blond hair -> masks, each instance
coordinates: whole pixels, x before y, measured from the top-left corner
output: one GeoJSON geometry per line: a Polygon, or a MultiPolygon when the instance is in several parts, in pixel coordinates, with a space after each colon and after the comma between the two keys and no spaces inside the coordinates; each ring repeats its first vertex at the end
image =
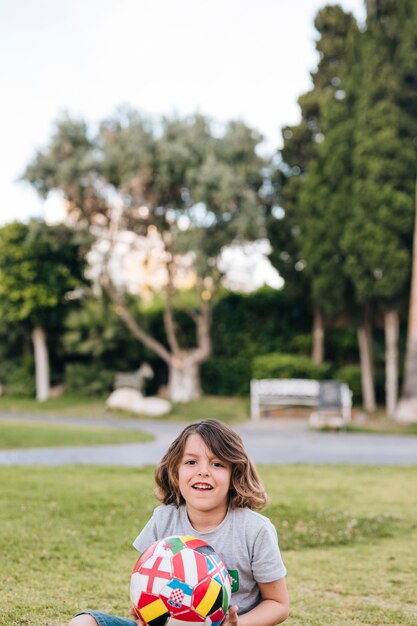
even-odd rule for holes
{"type": "Polygon", "coordinates": [[[267,494],[255,466],[248,455],[241,438],[238,434],[225,424],[214,419],[208,419],[188,425],[172,443],[157,467],[155,473],[156,486],[155,497],[164,504],[174,504],[178,507],[185,502],[179,488],[178,475],[178,467],[182,457],[187,439],[192,434],[198,434],[216,458],[231,465],[231,480],[229,494],[229,505],[233,508],[248,508],[256,510],[262,509],[268,502],[267,494]]]}

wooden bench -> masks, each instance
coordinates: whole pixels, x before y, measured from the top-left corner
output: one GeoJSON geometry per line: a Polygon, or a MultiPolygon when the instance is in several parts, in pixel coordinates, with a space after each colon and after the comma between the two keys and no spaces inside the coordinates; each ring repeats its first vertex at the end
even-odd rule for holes
{"type": "Polygon", "coordinates": [[[351,419],[352,399],[352,394],[347,384],[336,381],[321,381],[306,379],[262,379],[251,381],[250,389],[251,395],[251,420],[258,420],[267,415],[275,408],[282,407],[291,407],[306,406],[314,409],[310,415],[309,422],[312,427],[319,428],[325,427],[338,428],[345,426],[351,419]]]}

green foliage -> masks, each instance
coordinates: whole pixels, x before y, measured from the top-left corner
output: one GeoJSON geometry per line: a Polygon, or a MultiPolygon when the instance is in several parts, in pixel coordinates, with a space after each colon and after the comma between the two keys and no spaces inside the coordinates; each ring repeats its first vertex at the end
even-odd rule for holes
{"type": "Polygon", "coordinates": [[[31,183],[42,198],[46,198],[51,190],[65,189],[69,213],[76,217],[81,207],[86,215],[91,215],[103,209],[105,205],[98,191],[100,187],[95,167],[94,150],[94,143],[90,137],[89,129],[84,121],[72,118],[66,113],[56,125],[50,142],[48,151],[38,151],[33,160],[27,167],[23,177],[31,183]]]}
{"type": "MultiPolygon", "coordinates": [[[[287,292],[266,288],[252,294],[225,293],[214,307],[212,329],[213,353],[202,369],[202,384],[204,393],[217,396],[232,395],[244,396],[249,394],[249,385],[252,374],[252,361],[257,356],[274,352],[308,356],[311,352],[311,319],[303,301],[289,297],[287,292]]],[[[152,366],[155,376],[146,383],[146,394],[155,394],[161,385],[166,385],[167,375],[165,364],[139,343],[134,341],[114,310],[114,305],[106,300],[88,298],[82,300],[80,309],[71,311],[66,319],[63,340],[64,350],[60,350],[59,359],[55,358],[54,372],[57,382],[63,382],[65,366],[70,389],[82,393],[104,395],[111,390],[114,374],[119,371],[135,371],[144,360],[152,366]],[[83,391],[88,380],[87,392],[83,391]]],[[[338,377],[333,371],[348,363],[355,363],[358,353],[357,337],[355,328],[334,328],[327,331],[326,357],[332,365],[332,378],[338,377]]],[[[129,305],[132,315],[162,343],[166,342],[160,305],[139,307],[133,299],[129,305]]],[[[6,382],[5,371],[18,365],[14,355],[23,353],[22,338],[4,330],[1,348],[4,354],[0,361],[0,381],[6,382]]],[[[17,374],[15,380],[20,386],[15,390],[31,394],[33,389],[33,371],[17,374]]],[[[384,334],[379,331],[374,334],[374,349],[378,371],[383,365],[384,334]]],[[[180,310],[176,313],[183,329],[192,334],[193,328],[191,323],[180,310]]],[[[384,377],[379,380],[379,398],[384,398],[384,377]]],[[[355,391],[355,402],[359,402],[360,394],[355,391]]]]}
{"type": "Polygon", "coordinates": [[[288,345],[290,349],[291,353],[304,354],[311,354],[312,342],[312,332],[308,333],[298,333],[292,336],[289,340],[288,345]]]}
{"type": "MultiPolygon", "coordinates": [[[[146,393],[156,393],[161,385],[166,384],[167,377],[166,366],[155,354],[141,344],[138,340],[134,339],[116,311],[115,305],[105,297],[100,298],[92,297],[83,300],[82,308],[72,311],[66,319],[63,340],[66,361],[82,364],[88,369],[90,364],[92,373],[89,377],[94,379],[94,374],[98,369],[105,372],[128,372],[136,371],[144,361],[149,363],[154,372],[154,377],[146,381],[146,393]]],[[[141,327],[161,343],[166,344],[162,312],[159,298],[154,305],[142,306],[135,298],[126,298],[126,306],[133,319],[140,323],[141,327]]],[[[175,314],[180,320],[180,331],[193,333],[192,323],[188,318],[184,321],[184,314],[180,312],[175,314]]],[[[107,382],[104,388],[107,394],[108,387],[107,382]]],[[[99,385],[96,393],[101,394],[99,385]]],[[[74,390],[79,388],[76,383],[74,390]]]]}
{"type": "Polygon", "coordinates": [[[285,378],[289,379],[294,378],[302,378],[322,380],[329,377],[331,367],[329,363],[315,364],[308,356],[278,353],[272,353],[255,357],[252,366],[252,372],[253,378],[259,379],[268,378],[285,378]]]}
{"type": "Polygon", "coordinates": [[[358,356],[358,346],[357,329],[353,326],[345,328],[329,328],[326,333],[326,354],[329,354],[329,360],[339,365],[348,362],[354,362],[358,356]]]}
{"type": "MultiPolygon", "coordinates": [[[[311,350],[311,319],[303,301],[289,297],[287,292],[264,288],[252,294],[225,293],[214,307],[212,330],[213,354],[202,368],[202,385],[204,393],[217,396],[232,395],[244,396],[249,394],[249,385],[252,374],[252,360],[260,355],[277,352],[304,356],[309,361],[311,350]]],[[[95,382],[97,372],[135,371],[144,360],[150,363],[155,373],[155,377],[147,382],[146,393],[155,394],[160,386],[166,384],[166,369],[164,363],[142,348],[139,343],[132,341],[128,332],[113,309],[113,304],[95,300],[84,300],[84,309],[70,314],[64,339],[67,361],[85,364],[86,371],[91,366],[91,374],[85,377],[95,382]]],[[[337,378],[337,370],[346,363],[354,363],[358,356],[357,334],[355,328],[335,328],[328,330],[326,352],[331,368],[331,378],[337,378]]],[[[136,304],[131,302],[131,311],[151,333],[164,344],[166,340],[163,329],[162,313],[159,306],[142,307],[138,314],[136,304]]],[[[377,368],[383,367],[384,351],[384,334],[376,331],[374,349],[377,368]]],[[[193,329],[189,320],[183,319],[184,313],[180,311],[175,314],[181,322],[181,327],[191,333],[193,329]]],[[[383,398],[385,381],[377,379],[379,398],[383,398]]],[[[354,383],[354,402],[360,402],[361,393],[354,383]]],[[[83,374],[79,384],[74,389],[80,389],[83,384],[83,374]]],[[[359,366],[354,364],[353,368],[359,372],[359,366]]],[[[96,393],[101,394],[99,385],[96,393]]]]}
{"type": "Polygon", "coordinates": [[[12,396],[27,397],[34,397],[35,393],[35,380],[34,361],[32,356],[26,355],[21,360],[13,359],[8,359],[0,362],[0,382],[5,385],[7,394],[12,396]]]}
{"type": "Polygon", "coordinates": [[[100,363],[93,362],[91,363],[68,363],[65,369],[65,383],[69,393],[76,393],[82,396],[101,396],[110,393],[113,388],[115,374],[114,370],[105,370],[100,363]]]}
{"type": "MultiPolygon", "coordinates": [[[[98,361],[106,368],[123,369],[127,370],[131,368],[137,369],[145,357],[146,351],[138,341],[132,341],[131,334],[115,310],[115,305],[103,296],[99,298],[90,297],[83,300],[82,308],[70,312],[65,321],[65,330],[63,341],[66,354],[70,359],[98,361]]],[[[148,321],[153,319],[154,313],[151,311],[140,319],[144,326],[148,328],[148,321]]],[[[138,317],[138,308],[136,302],[128,302],[129,309],[134,317],[138,317]]]]}
{"type": "MultiPolygon", "coordinates": [[[[356,324],[360,318],[375,318],[389,309],[402,313],[409,290],[414,212],[417,122],[417,56],[416,52],[417,6],[413,0],[368,2],[369,13],[366,28],[359,30],[353,16],[344,12],[340,7],[326,7],[318,13],[315,23],[319,36],[316,47],[320,54],[318,69],[312,74],[314,88],[299,98],[301,121],[297,126],[283,128],[283,147],[275,181],[282,210],[270,215],[269,234],[274,250],[271,259],[286,280],[286,288],[303,291],[316,311],[324,313],[325,323],[343,319],[345,325],[356,324]]],[[[384,395],[384,383],[378,361],[375,370],[380,400],[384,395]]]]}
{"type": "Polygon", "coordinates": [[[63,314],[64,307],[68,305],[68,293],[86,284],[83,275],[85,260],[82,256],[83,243],[75,233],[63,225],[49,226],[44,222],[33,220],[28,225],[17,222],[10,223],[0,228],[0,309],[2,320],[10,322],[28,322],[32,325],[40,324],[47,328],[59,325],[63,314]]]}
{"type": "Polygon", "coordinates": [[[361,372],[360,365],[351,364],[347,364],[337,369],[334,373],[333,377],[337,380],[347,383],[353,395],[352,399],[354,404],[361,404],[362,400],[361,372]]]}
{"type": "Polygon", "coordinates": [[[268,201],[264,183],[267,178],[266,161],[256,150],[262,139],[260,134],[239,121],[230,121],[221,131],[202,115],[180,118],[147,119],[131,108],[125,107],[101,123],[95,136],[82,122],[65,117],[56,124],[55,132],[45,149],[37,154],[23,175],[43,196],[58,190],[65,200],[69,214],[80,224],[106,229],[111,224],[112,239],[109,251],[104,255],[102,272],[103,284],[133,335],[173,369],[174,364],[192,359],[197,369],[210,355],[210,310],[221,286],[222,274],[217,264],[224,246],[255,240],[265,236],[264,208],[268,201]],[[113,288],[110,283],[115,278],[111,270],[112,244],[116,230],[130,233],[132,245],[137,245],[140,237],[152,236],[161,245],[152,247],[145,262],[165,271],[167,279],[164,289],[164,334],[158,326],[158,338],[131,314],[124,302],[123,287],[113,288]],[[185,308],[178,295],[178,277],[184,274],[184,264],[187,277],[195,276],[193,306],[185,308]],[[116,221],[114,209],[117,200],[119,214],[116,221]]]}
{"type": "MultiPolygon", "coordinates": [[[[60,343],[59,332],[62,328],[65,315],[70,309],[77,306],[77,292],[88,284],[84,276],[85,258],[85,246],[90,238],[63,225],[51,226],[40,220],[32,220],[27,224],[12,222],[0,228],[0,318],[2,322],[0,333],[9,332],[12,338],[3,356],[7,358],[12,342],[19,338],[23,345],[21,349],[24,355],[32,352],[29,346],[31,331],[36,327],[41,327],[48,340],[48,349],[52,345],[52,356],[50,360],[54,374],[61,368],[55,364],[59,361],[60,343]]],[[[31,380],[25,364],[13,374],[5,375],[9,393],[33,394],[34,390],[33,371],[31,380]]],[[[12,360],[16,359],[15,352],[12,360]]]]}
{"type": "Polygon", "coordinates": [[[251,376],[251,361],[249,355],[237,354],[239,355],[229,357],[219,356],[220,357],[213,356],[202,366],[202,383],[204,393],[216,395],[234,395],[243,396],[248,395],[251,376]]]}
{"type": "MultiPolygon", "coordinates": [[[[345,13],[340,6],[326,6],[318,12],[315,23],[319,36],[316,46],[320,59],[317,69],[312,75],[313,89],[299,98],[302,119],[298,125],[283,128],[283,147],[280,152],[281,161],[277,165],[276,181],[278,201],[284,212],[277,217],[272,210],[268,220],[268,235],[273,246],[271,260],[286,281],[286,288],[303,295],[331,315],[343,309],[346,298],[346,289],[340,271],[340,248],[337,235],[343,223],[340,207],[333,200],[335,190],[342,180],[333,167],[332,181],[327,180],[317,161],[323,141],[335,120],[330,123],[326,119],[326,109],[330,103],[338,103],[338,116],[343,105],[338,95],[343,93],[343,74],[352,41],[352,33],[358,30],[352,14],[345,13]]],[[[337,149],[341,146],[348,150],[349,133],[345,130],[343,135],[339,134],[337,149]]],[[[341,165],[333,142],[332,153],[341,165]]],[[[345,193],[345,187],[338,193],[345,193]]]]}
{"type": "Polygon", "coordinates": [[[268,288],[264,288],[252,294],[227,293],[214,307],[212,330],[213,354],[202,369],[202,378],[203,388],[206,393],[221,395],[235,394],[242,395],[248,394],[253,360],[257,355],[275,351],[301,350],[300,344],[295,348],[299,334],[305,338],[311,322],[302,299],[292,299],[286,291],[278,291],[268,288]]]}
{"type": "MultiPolygon", "coordinates": [[[[299,193],[300,227],[299,244],[311,292],[312,302],[332,320],[340,313],[352,313],[352,288],[347,279],[344,267],[344,252],[340,243],[351,213],[352,161],[351,147],[354,124],[355,91],[351,88],[355,80],[355,57],[359,33],[353,17],[342,12],[339,6],[318,13],[317,23],[330,24],[336,39],[330,46],[338,45],[337,67],[332,75],[331,56],[327,66],[327,84],[321,94],[319,102],[320,135],[315,154],[311,160],[299,193]]],[[[327,36],[325,34],[318,44],[322,43],[329,53],[327,36]]]]}
{"type": "Polygon", "coordinates": [[[241,122],[231,122],[225,125],[222,133],[214,132],[208,119],[200,115],[184,118],[146,119],[133,109],[126,107],[120,109],[110,118],[101,123],[97,135],[93,137],[85,124],[67,117],[59,121],[48,146],[28,165],[24,177],[44,195],[58,189],[69,202],[69,210],[77,208],[79,220],[84,219],[91,225],[97,218],[103,226],[110,223],[112,208],[111,199],[116,195],[122,203],[120,227],[145,236],[150,226],[159,233],[170,258],[166,257],[170,272],[177,261],[176,253],[194,250],[193,264],[199,278],[210,278],[214,284],[197,280],[197,291],[216,290],[220,277],[215,261],[223,246],[239,240],[256,239],[263,233],[263,198],[262,194],[264,161],[255,151],[262,138],[258,133],[241,122]]]}
{"type": "MultiPolygon", "coordinates": [[[[414,195],[416,151],[413,142],[416,125],[401,105],[402,76],[395,60],[395,49],[398,44],[397,33],[388,34],[381,22],[370,22],[368,30],[363,36],[362,80],[358,94],[358,103],[356,117],[354,163],[355,170],[354,207],[343,241],[346,254],[346,269],[354,284],[357,299],[362,303],[373,299],[389,304],[400,299],[408,282],[411,259],[411,236],[414,213],[414,195]]],[[[393,5],[389,19],[390,23],[396,22],[401,30],[400,12],[393,5]]]]}

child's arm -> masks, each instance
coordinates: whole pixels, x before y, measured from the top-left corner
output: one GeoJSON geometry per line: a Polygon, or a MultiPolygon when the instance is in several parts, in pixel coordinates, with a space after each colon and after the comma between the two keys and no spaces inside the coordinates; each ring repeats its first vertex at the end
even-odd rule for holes
{"type": "Polygon", "coordinates": [[[283,622],[287,619],[289,612],[289,598],[286,586],[285,578],[269,583],[258,583],[262,598],[261,602],[252,610],[240,617],[237,614],[237,607],[231,607],[227,617],[221,626],[274,626],[283,622]]]}

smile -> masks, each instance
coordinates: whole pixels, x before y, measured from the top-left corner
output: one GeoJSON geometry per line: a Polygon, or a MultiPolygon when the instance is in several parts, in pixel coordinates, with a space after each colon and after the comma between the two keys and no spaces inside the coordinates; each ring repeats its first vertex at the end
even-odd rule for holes
{"type": "Polygon", "coordinates": [[[211,490],[214,488],[210,485],[205,483],[197,483],[193,485],[192,484],[192,488],[198,490],[211,490]]]}

